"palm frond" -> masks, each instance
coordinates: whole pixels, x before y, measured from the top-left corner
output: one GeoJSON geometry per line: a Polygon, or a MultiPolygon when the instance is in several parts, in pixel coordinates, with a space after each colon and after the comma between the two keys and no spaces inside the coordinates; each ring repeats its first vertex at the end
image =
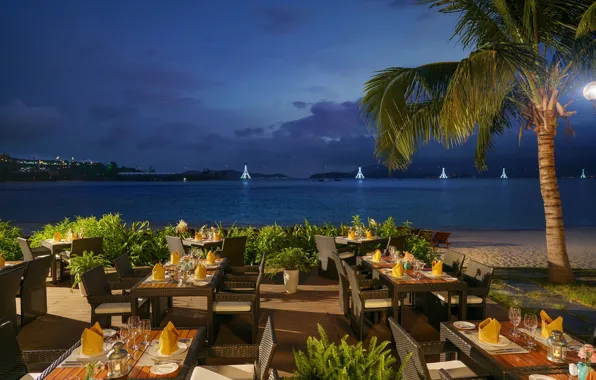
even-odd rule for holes
{"type": "Polygon", "coordinates": [[[596,31],[596,0],[586,11],[581,18],[577,28],[576,36],[579,37],[588,33],[596,31]]]}

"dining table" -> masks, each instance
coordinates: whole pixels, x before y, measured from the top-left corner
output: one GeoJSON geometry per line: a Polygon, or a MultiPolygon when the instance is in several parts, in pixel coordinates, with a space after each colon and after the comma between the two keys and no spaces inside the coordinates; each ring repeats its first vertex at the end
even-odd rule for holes
{"type": "Polygon", "coordinates": [[[58,277],[56,265],[56,257],[63,251],[71,248],[73,242],[63,239],[59,241],[55,241],[54,239],[45,239],[40,242],[41,246],[49,249],[51,253],[52,262],[51,264],[51,268],[52,284],[56,284],[58,280],[58,277]]]}
{"type": "Polygon", "coordinates": [[[195,246],[205,248],[209,248],[218,247],[222,245],[224,239],[215,240],[213,239],[200,239],[200,240],[193,238],[184,238],[182,241],[184,246],[191,247],[195,246]]]}
{"type": "MultiPolygon", "coordinates": [[[[566,379],[565,375],[569,373],[569,364],[581,361],[577,352],[583,343],[567,333],[566,338],[569,344],[566,361],[562,363],[557,363],[547,359],[547,353],[546,340],[540,335],[541,331],[540,325],[533,335],[534,347],[530,348],[528,344],[531,331],[521,330],[519,336],[513,336],[514,325],[508,321],[500,322],[501,326],[500,335],[506,338],[500,346],[496,347],[478,341],[478,324],[482,321],[468,321],[474,326],[466,330],[456,327],[455,322],[442,322],[440,326],[440,340],[449,342],[455,346],[459,352],[473,361],[480,367],[485,369],[495,379],[512,379],[523,378],[528,379],[528,375],[539,374],[550,376],[563,375],[559,379],[566,379]]],[[[451,360],[453,354],[444,354],[444,359],[451,360]]]]}
{"type": "MultiPolygon", "coordinates": [[[[177,297],[205,297],[207,309],[205,314],[207,329],[207,337],[210,343],[213,343],[215,338],[214,329],[213,300],[218,284],[222,281],[227,263],[227,259],[223,258],[218,258],[213,265],[206,264],[207,276],[205,280],[196,280],[194,273],[192,273],[185,279],[177,279],[175,274],[176,270],[168,271],[164,280],[153,280],[151,273],[142,279],[130,289],[132,315],[138,315],[139,299],[148,298],[151,304],[151,323],[154,328],[159,327],[162,321],[172,306],[172,298],[177,297]]],[[[165,265],[166,269],[172,267],[169,265],[165,265]]],[[[204,259],[200,261],[205,263],[204,259]]]]}
{"type": "Polygon", "coordinates": [[[346,236],[339,236],[335,237],[336,244],[339,244],[353,246],[358,248],[360,253],[363,254],[367,252],[372,248],[375,248],[379,244],[385,244],[388,242],[388,238],[378,236],[374,236],[370,239],[363,237],[352,239],[346,236]]]}
{"type": "MultiPolygon", "coordinates": [[[[394,265],[393,260],[390,256],[383,256],[379,262],[374,261],[372,253],[362,256],[357,257],[357,264],[364,269],[372,272],[373,283],[376,285],[382,285],[388,288],[392,293],[394,309],[394,316],[397,316],[400,308],[399,306],[408,295],[414,293],[447,292],[449,296],[445,298],[448,305],[448,310],[451,310],[451,295],[455,294],[459,295],[459,305],[458,315],[460,319],[465,320],[467,311],[467,283],[446,273],[439,276],[433,275],[430,269],[416,270],[410,269],[404,271],[404,276],[398,277],[393,276],[391,270],[394,265]]],[[[401,306],[401,314],[399,319],[403,324],[404,312],[404,308],[401,306]]]]}
{"type": "MultiPolygon", "coordinates": [[[[186,347],[183,352],[175,354],[170,357],[160,357],[156,352],[156,346],[159,346],[159,338],[163,329],[152,330],[148,336],[147,344],[142,344],[145,337],[137,336],[135,340],[137,347],[131,341],[125,347],[129,354],[128,363],[130,371],[126,379],[131,380],[155,378],[177,379],[182,380],[187,378],[197,364],[200,351],[205,334],[204,327],[197,329],[179,329],[178,343],[183,343],[186,347]],[[157,364],[166,362],[178,364],[178,368],[174,372],[167,374],[160,374],[152,373],[152,367],[157,364]]],[[[103,354],[90,358],[81,355],[81,341],[79,340],[36,379],[69,380],[77,378],[84,379],[87,371],[86,365],[93,362],[100,362],[103,366],[100,372],[92,377],[97,380],[110,379],[107,366],[107,354],[110,348],[110,343],[115,342],[116,337],[105,339],[103,354]]]]}
{"type": "MultiPolygon", "coordinates": [[[[541,375],[546,376],[554,380],[578,380],[578,376],[573,376],[568,373],[556,374],[547,374],[537,373],[532,375],[541,375]]],[[[536,378],[534,377],[530,377],[531,375],[507,375],[505,379],[508,380],[532,380],[536,378]]],[[[539,379],[541,380],[545,380],[548,378],[542,378],[544,379],[539,379]]]]}

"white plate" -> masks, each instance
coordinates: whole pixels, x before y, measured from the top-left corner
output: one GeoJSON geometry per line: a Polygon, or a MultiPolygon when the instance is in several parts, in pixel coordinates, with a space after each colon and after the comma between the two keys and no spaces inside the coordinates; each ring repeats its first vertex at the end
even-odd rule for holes
{"type": "Polygon", "coordinates": [[[117,331],[113,329],[103,329],[103,334],[104,338],[109,338],[117,334],[117,331]]]}
{"type": "Polygon", "coordinates": [[[476,328],[476,325],[470,322],[464,321],[457,321],[452,324],[455,326],[455,327],[461,330],[472,330],[476,328]]]}
{"type": "Polygon", "coordinates": [[[499,341],[497,344],[484,342],[479,340],[479,338],[478,333],[475,333],[471,335],[472,340],[476,343],[483,346],[492,347],[503,347],[508,346],[511,342],[510,340],[502,335],[499,335],[499,341]]]}
{"type": "Polygon", "coordinates": [[[537,374],[535,374],[529,376],[529,380],[555,380],[555,379],[549,376],[537,374]]]}
{"type": "Polygon", "coordinates": [[[163,354],[159,351],[159,343],[156,343],[150,346],[147,350],[148,353],[153,356],[160,357],[169,357],[177,355],[182,353],[186,351],[188,347],[189,346],[185,343],[179,341],[177,342],[178,348],[176,351],[169,355],[165,355],[163,354]]]}
{"type": "Polygon", "coordinates": [[[76,355],[79,359],[83,359],[96,358],[101,356],[107,353],[110,349],[110,344],[108,343],[104,343],[103,345],[103,349],[101,353],[99,353],[91,355],[86,355],[82,353],[82,347],[78,347],[78,354],[76,355]]]}
{"type": "Polygon", "coordinates": [[[151,374],[160,375],[165,375],[170,374],[176,371],[179,367],[179,365],[175,363],[165,363],[163,364],[159,364],[155,365],[150,368],[150,372],[151,374]]]}

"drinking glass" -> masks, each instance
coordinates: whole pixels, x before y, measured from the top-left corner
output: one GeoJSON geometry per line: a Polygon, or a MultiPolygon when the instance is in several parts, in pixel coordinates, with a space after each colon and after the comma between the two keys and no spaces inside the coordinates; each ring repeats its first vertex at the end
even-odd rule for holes
{"type": "Polygon", "coordinates": [[[534,314],[529,313],[524,315],[524,325],[529,331],[528,346],[531,348],[535,347],[535,333],[537,329],[538,324],[537,321],[537,316],[534,314]]]}
{"type": "Polygon", "coordinates": [[[133,344],[132,348],[136,350],[141,346],[137,343],[137,337],[141,335],[140,328],[140,317],[138,316],[131,316],[128,321],[129,329],[133,344]]]}
{"type": "Polygon", "coordinates": [[[145,319],[141,320],[141,332],[143,336],[143,342],[145,345],[149,345],[149,343],[148,338],[151,332],[151,323],[149,319],[145,319]]]}
{"type": "Polygon", "coordinates": [[[519,307],[513,306],[509,308],[509,319],[513,325],[514,327],[512,334],[513,337],[519,337],[519,332],[517,328],[517,326],[519,326],[521,322],[521,311],[519,307]]]}
{"type": "Polygon", "coordinates": [[[120,331],[119,333],[120,337],[124,342],[127,348],[128,348],[128,345],[129,339],[131,335],[130,329],[128,324],[124,324],[120,327],[120,331]]]}

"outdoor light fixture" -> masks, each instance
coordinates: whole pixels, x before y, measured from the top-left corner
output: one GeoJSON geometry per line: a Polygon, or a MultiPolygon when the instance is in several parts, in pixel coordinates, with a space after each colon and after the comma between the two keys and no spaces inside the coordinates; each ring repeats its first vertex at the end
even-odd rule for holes
{"type": "Polygon", "coordinates": [[[547,359],[553,362],[562,363],[566,363],[568,345],[563,336],[562,332],[558,330],[554,330],[551,334],[552,334],[547,340],[547,359]]]}
{"type": "Polygon", "coordinates": [[[596,112],[596,81],[594,81],[589,83],[584,87],[583,94],[585,98],[593,103],[595,114],[596,112]]]}

